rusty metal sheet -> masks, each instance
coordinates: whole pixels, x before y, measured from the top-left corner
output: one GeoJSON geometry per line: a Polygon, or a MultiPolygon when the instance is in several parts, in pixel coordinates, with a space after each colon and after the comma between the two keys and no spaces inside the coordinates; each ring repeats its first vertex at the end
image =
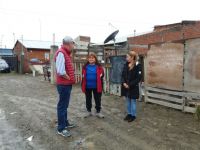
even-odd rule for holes
{"type": "Polygon", "coordinates": [[[166,44],[158,45],[152,45],[150,49],[147,54],[146,73],[146,84],[149,86],[162,88],[166,89],[182,91],[183,89],[183,61],[184,49],[184,45],[180,43],[164,43],[166,44]]]}
{"type": "Polygon", "coordinates": [[[187,40],[186,43],[186,52],[185,59],[184,76],[184,90],[187,91],[200,93],[200,37],[199,39],[195,39],[187,40]]]}

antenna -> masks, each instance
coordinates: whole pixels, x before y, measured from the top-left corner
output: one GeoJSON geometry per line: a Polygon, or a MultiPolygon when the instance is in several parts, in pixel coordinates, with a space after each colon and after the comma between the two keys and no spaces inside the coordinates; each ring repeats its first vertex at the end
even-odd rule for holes
{"type": "Polygon", "coordinates": [[[112,26],[114,25],[109,22],[108,25],[115,29],[116,30],[118,29],[114,26],[112,26]]]}

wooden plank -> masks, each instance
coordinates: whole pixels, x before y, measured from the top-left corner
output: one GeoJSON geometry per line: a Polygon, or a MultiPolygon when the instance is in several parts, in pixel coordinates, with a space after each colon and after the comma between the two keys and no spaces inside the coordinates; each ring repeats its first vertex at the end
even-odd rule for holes
{"type": "Polygon", "coordinates": [[[195,113],[196,112],[196,108],[187,106],[184,106],[183,112],[184,110],[184,112],[195,113]]]}
{"type": "Polygon", "coordinates": [[[200,106],[200,102],[196,101],[191,101],[193,102],[188,102],[188,105],[199,106],[200,106]]]}
{"type": "Polygon", "coordinates": [[[167,102],[161,101],[151,98],[147,98],[147,102],[149,102],[164,106],[176,109],[182,110],[183,108],[183,106],[181,105],[174,104],[167,102]]]}
{"type": "Polygon", "coordinates": [[[184,45],[181,43],[163,43],[165,44],[155,45],[151,45],[151,47],[147,54],[147,66],[146,70],[147,74],[146,78],[147,82],[147,85],[150,86],[158,87],[166,89],[179,90],[179,91],[183,90],[183,63],[184,49],[184,45]]]}
{"type": "Polygon", "coordinates": [[[172,91],[158,88],[148,87],[150,86],[145,86],[145,88],[146,90],[158,92],[168,94],[180,96],[183,96],[185,94],[182,92],[172,91]]]}
{"type": "Polygon", "coordinates": [[[146,74],[147,70],[147,57],[144,57],[144,89],[145,97],[144,95],[144,100],[146,103],[148,98],[147,95],[147,85],[146,87],[147,83],[147,72],[146,74]]]}
{"type": "Polygon", "coordinates": [[[178,103],[182,104],[183,103],[183,99],[181,99],[170,96],[159,94],[151,93],[147,92],[147,96],[151,97],[165,100],[178,103]]]}
{"type": "Polygon", "coordinates": [[[187,91],[193,92],[200,93],[200,38],[196,39],[187,40],[185,43],[185,52],[186,50],[185,56],[184,73],[184,90],[187,91]]]}
{"type": "Polygon", "coordinates": [[[110,94],[112,94],[117,96],[121,96],[121,84],[115,84],[111,83],[110,86],[110,94]]]}
{"type": "Polygon", "coordinates": [[[103,49],[90,49],[90,52],[103,52],[103,49]]]}
{"type": "Polygon", "coordinates": [[[200,101],[200,94],[199,93],[185,92],[184,95],[186,97],[190,97],[194,99],[199,99],[200,101]]]}

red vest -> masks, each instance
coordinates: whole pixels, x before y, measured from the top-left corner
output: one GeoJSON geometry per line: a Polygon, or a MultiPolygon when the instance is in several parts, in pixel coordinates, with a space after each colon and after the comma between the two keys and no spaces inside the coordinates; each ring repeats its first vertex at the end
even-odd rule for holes
{"type": "Polygon", "coordinates": [[[74,69],[70,55],[70,51],[66,49],[62,46],[61,47],[61,48],[56,51],[54,59],[56,62],[56,58],[59,52],[62,52],[64,54],[65,62],[65,69],[67,74],[69,75],[70,79],[71,80],[68,80],[64,78],[58,74],[57,75],[57,70],[56,73],[56,84],[61,85],[71,85],[75,83],[75,80],[74,69]]]}
{"type": "MultiPolygon", "coordinates": [[[[103,83],[104,71],[102,67],[103,66],[97,65],[97,92],[100,93],[102,92],[103,88],[103,83]]],[[[86,90],[86,65],[85,65],[82,70],[82,90],[85,94],[86,90]]]]}

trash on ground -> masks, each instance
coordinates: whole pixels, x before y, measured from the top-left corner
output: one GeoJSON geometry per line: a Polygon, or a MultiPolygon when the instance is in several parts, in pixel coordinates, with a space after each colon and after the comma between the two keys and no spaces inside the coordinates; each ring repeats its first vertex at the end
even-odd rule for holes
{"type": "Polygon", "coordinates": [[[18,113],[16,112],[11,112],[10,114],[12,115],[18,113]]]}
{"type": "Polygon", "coordinates": [[[31,142],[33,138],[33,136],[31,136],[25,140],[27,140],[27,141],[31,142]]]}

